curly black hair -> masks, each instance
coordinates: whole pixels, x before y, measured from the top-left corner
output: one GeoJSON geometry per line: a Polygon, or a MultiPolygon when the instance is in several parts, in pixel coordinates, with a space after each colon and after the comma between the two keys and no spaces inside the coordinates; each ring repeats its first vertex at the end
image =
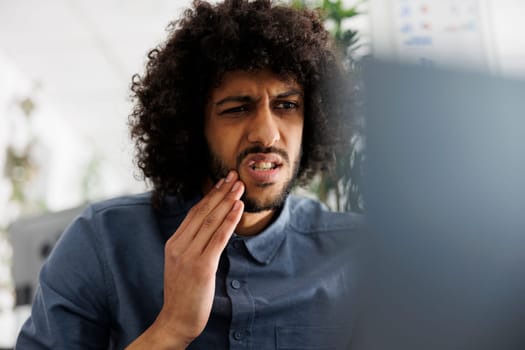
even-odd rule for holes
{"type": "Polygon", "coordinates": [[[274,4],[271,0],[227,0],[222,3],[214,4],[196,0],[192,8],[185,11],[181,19],[168,25],[169,36],[165,42],[149,52],[145,75],[133,75],[131,87],[132,95],[135,105],[129,119],[131,134],[136,146],[136,161],[143,174],[153,185],[153,202],[159,205],[165,195],[180,194],[187,198],[199,191],[208,173],[208,150],[204,135],[204,110],[211,88],[218,85],[223,74],[232,70],[247,70],[268,69],[281,76],[295,79],[304,88],[305,104],[305,114],[302,150],[297,183],[305,184],[316,172],[328,170],[332,165],[341,123],[342,108],[336,97],[340,95],[341,85],[336,83],[341,78],[343,71],[338,51],[315,10],[299,9],[274,4]]]}

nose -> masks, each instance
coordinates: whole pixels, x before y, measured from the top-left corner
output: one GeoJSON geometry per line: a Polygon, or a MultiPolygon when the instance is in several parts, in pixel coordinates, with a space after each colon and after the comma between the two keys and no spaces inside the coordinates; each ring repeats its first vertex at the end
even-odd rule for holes
{"type": "Polygon", "coordinates": [[[251,121],[248,136],[248,141],[252,143],[256,143],[261,145],[265,147],[270,147],[275,145],[280,139],[280,135],[278,126],[270,106],[261,106],[257,109],[256,113],[251,121]]]}

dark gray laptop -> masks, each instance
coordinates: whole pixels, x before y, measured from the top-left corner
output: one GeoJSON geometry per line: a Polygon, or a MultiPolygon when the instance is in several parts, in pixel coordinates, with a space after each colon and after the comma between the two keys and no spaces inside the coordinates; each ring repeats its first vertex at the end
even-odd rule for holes
{"type": "Polygon", "coordinates": [[[361,274],[357,323],[354,330],[352,350],[406,349],[525,349],[525,82],[472,73],[446,71],[381,62],[367,62],[364,72],[367,142],[366,205],[370,236],[367,265],[361,274]]]}

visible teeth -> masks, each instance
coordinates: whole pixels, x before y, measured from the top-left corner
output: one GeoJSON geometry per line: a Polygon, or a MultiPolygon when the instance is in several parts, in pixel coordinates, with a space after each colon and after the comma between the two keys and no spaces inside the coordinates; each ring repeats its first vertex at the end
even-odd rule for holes
{"type": "Polygon", "coordinates": [[[253,169],[256,170],[268,170],[274,168],[274,164],[271,162],[258,162],[253,165],[253,169]]]}

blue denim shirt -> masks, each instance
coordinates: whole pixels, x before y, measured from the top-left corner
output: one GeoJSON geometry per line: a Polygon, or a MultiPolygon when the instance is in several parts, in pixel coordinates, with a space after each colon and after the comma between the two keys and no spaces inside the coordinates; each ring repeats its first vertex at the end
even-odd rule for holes
{"type": "MultiPolygon", "coordinates": [[[[276,220],[257,236],[249,238],[233,235],[222,255],[217,273],[215,297],[210,318],[203,333],[190,344],[189,349],[342,349],[351,337],[352,308],[355,274],[352,253],[357,247],[361,218],[353,214],[328,212],[319,202],[290,195],[276,220]]],[[[185,202],[175,198],[168,199],[163,210],[154,211],[149,193],[115,199],[92,205],[67,228],[41,270],[39,287],[33,305],[31,317],[24,325],[17,342],[17,349],[122,349],[139,336],[155,319],[163,305],[164,244],[177,228],[189,210],[200,198],[185,202]]]]}

